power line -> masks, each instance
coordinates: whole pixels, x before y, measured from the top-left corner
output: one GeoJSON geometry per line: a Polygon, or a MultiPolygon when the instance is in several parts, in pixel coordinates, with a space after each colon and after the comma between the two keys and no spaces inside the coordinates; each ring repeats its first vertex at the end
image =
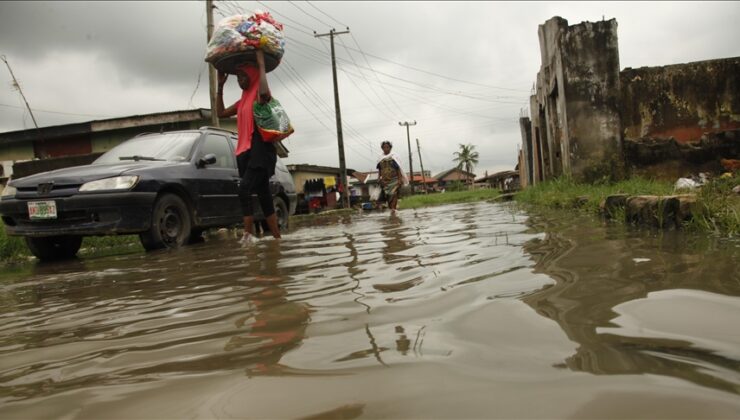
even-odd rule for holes
{"type": "Polygon", "coordinates": [[[273,8],[269,7],[263,3],[259,1],[255,2],[259,4],[271,11],[271,13],[278,15],[287,20],[296,24],[297,25],[307,29],[308,31],[313,32],[313,29],[305,25],[290,18],[283,14],[278,12],[273,8]]]}
{"type": "MultiPolygon", "coordinates": [[[[392,111],[389,107],[378,94],[372,86],[367,78],[357,64],[354,58],[349,51],[343,41],[340,40],[340,42],[345,49],[355,65],[358,69],[362,77],[371,89],[376,96],[381,102],[390,112],[390,118],[395,119],[392,111]]],[[[400,109],[396,104],[396,108],[400,111],[400,109]]],[[[367,101],[370,101],[369,97],[367,101]]],[[[385,111],[380,111],[383,112],[385,111]]]]}
{"type": "MultiPolygon", "coordinates": [[[[338,23],[342,26],[344,27],[348,27],[350,25],[347,25],[341,22],[324,12],[312,3],[310,1],[306,1],[307,4],[326,16],[338,23]]],[[[329,26],[331,25],[326,25],[329,26]]]]}
{"type": "Polygon", "coordinates": [[[288,3],[289,3],[308,16],[312,18],[317,21],[323,25],[327,27],[331,27],[333,25],[327,24],[321,20],[310,14],[301,8],[296,4],[292,1],[289,0],[288,3]]]}
{"type": "MultiPolygon", "coordinates": [[[[54,111],[38,109],[33,108],[35,109],[31,110],[35,112],[50,113],[57,114],[74,116],[95,117],[111,118],[113,116],[107,115],[83,114],[75,113],[71,113],[58,111],[54,111]]],[[[4,107],[20,109],[26,110],[26,108],[22,106],[17,106],[5,104],[0,104],[0,106],[4,107]]]]}

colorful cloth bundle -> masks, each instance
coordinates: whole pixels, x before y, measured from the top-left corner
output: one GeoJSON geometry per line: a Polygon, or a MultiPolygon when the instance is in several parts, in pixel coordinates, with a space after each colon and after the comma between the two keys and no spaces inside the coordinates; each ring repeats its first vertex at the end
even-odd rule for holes
{"type": "Polygon", "coordinates": [[[278,61],[283,57],[285,43],[283,32],[283,25],[274,20],[268,12],[263,12],[258,10],[252,15],[236,15],[224,18],[220,21],[215,29],[207,47],[207,51],[205,61],[214,63],[223,58],[234,54],[252,52],[256,49],[260,49],[265,53],[271,55],[278,61]]]}

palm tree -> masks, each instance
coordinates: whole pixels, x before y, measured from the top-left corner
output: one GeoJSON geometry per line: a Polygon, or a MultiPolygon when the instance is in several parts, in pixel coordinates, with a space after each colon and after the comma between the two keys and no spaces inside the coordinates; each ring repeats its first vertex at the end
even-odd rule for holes
{"type": "Polygon", "coordinates": [[[469,184],[469,174],[473,172],[474,167],[478,162],[479,154],[475,150],[474,152],[475,146],[470,144],[465,145],[460,143],[460,150],[452,154],[456,157],[452,160],[457,163],[457,169],[462,170],[464,169],[468,174],[466,174],[467,181],[469,184]]]}

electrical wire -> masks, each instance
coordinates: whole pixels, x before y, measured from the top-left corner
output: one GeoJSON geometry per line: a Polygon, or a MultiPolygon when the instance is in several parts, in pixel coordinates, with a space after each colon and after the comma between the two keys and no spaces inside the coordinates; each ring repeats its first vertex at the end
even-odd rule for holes
{"type": "Polygon", "coordinates": [[[327,27],[332,27],[332,25],[328,24],[312,15],[305,11],[292,1],[289,0],[288,3],[289,3],[302,12],[308,16],[319,22],[327,27]]]}
{"type": "Polygon", "coordinates": [[[347,25],[341,22],[324,12],[312,3],[309,1],[305,1],[308,5],[312,7],[324,15],[328,17],[338,23],[343,27],[347,27],[350,25],[347,25]]]}
{"type": "MultiPolygon", "coordinates": [[[[108,115],[87,114],[75,113],[64,112],[60,111],[56,111],[37,109],[32,109],[33,112],[51,113],[55,114],[75,116],[91,117],[102,118],[112,118],[112,116],[108,115]]],[[[25,106],[17,106],[4,104],[0,104],[0,106],[4,107],[20,109],[24,110],[24,114],[27,110],[25,106]]]]}

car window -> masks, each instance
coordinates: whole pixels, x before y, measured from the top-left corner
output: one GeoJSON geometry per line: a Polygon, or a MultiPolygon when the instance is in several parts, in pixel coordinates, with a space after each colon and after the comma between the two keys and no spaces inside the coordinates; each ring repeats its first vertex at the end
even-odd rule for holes
{"type": "Polygon", "coordinates": [[[93,164],[102,164],[119,163],[125,160],[157,160],[180,161],[188,161],[191,154],[192,147],[201,133],[195,132],[179,132],[175,133],[166,133],[147,135],[133,138],[122,143],[100,156],[93,164]]]}
{"type": "Polygon", "coordinates": [[[216,163],[208,166],[210,167],[223,168],[230,168],[228,169],[236,168],[235,161],[232,150],[227,141],[228,141],[226,137],[220,135],[208,134],[204,140],[200,150],[199,157],[202,157],[208,154],[214,154],[216,157],[216,163]]]}

